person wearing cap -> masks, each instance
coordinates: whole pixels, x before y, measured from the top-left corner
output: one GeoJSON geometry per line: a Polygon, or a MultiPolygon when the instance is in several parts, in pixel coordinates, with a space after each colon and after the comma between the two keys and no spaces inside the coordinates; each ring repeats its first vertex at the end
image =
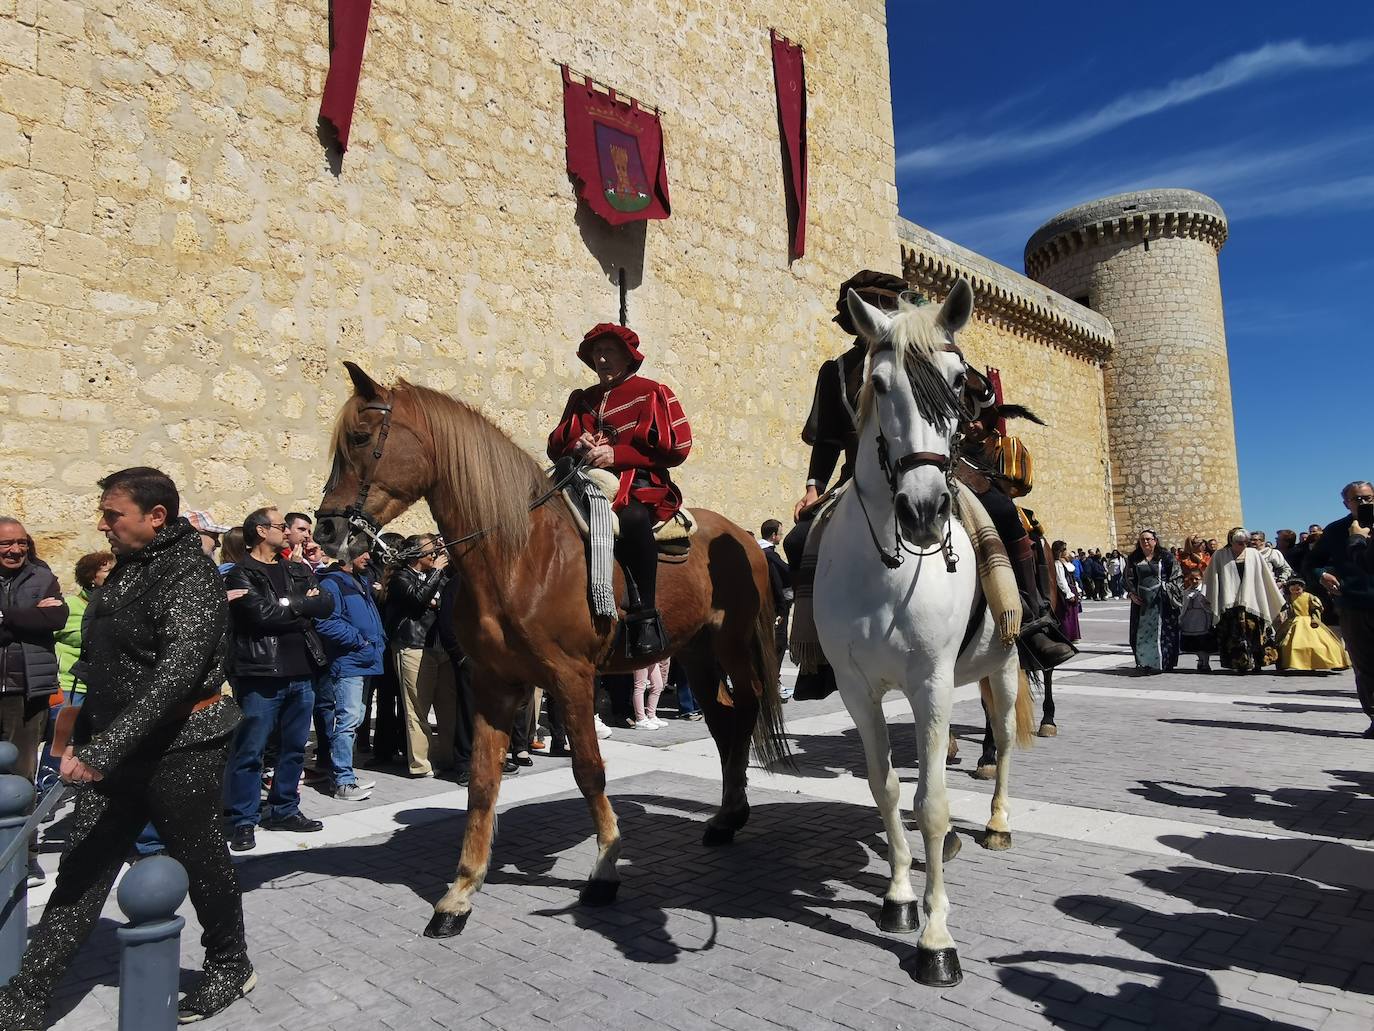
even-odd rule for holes
{"type": "Polygon", "coordinates": [[[185,518],[200,536],[201,547],[204,554],[213,559],[220,545],[220,537],[231,528],[217,523],[208,511],[190,511],[185,514],[185,518]]]}
{"type": "Polygon", "coordinates": [[[674,517],[682,505],[682,496],[668,472],[686,459],[692,447],[691,429],[680,403],[670,387],[637,374],[644,360],[638,335],[625,326],[603,322],[586,333],[577,351],[578,358],[598,375],[598,382],[589,388],[573,390],[557,425],[549,436],[547,453],[553,461],[572,456],[618,475],[618,490],[611,504],[619,519],[620,531],[614,552],[637,588],[638,602],[626,615],[627,645],[631,656],[646,657],[664,652],[667,642],[656,605],[657,548],[654,537],[654,526],[674,517]]]}
{"type": "MultiPolygon", "coordinates": [[[[851,478],[858,445],[858,401],[869,344],[857,334],[849,313],[847,295],[852,288],[866,302],[885,311],[896,311],[898,297],[910,287],[900,276],[864,269],[840,285],[833,322],[853,340],[848,350],[822,363],[817,375],[812,405],[802,431],[802,439],[811,449],[804,494],[792,510],[795,524],[781,543],[793,574],[795,598],[810,598],[815,570],[806,568],[803,562],[806,541],[813,520],[823,500],[851,478]],[[834,484],[829,483],[842,456],[844,460],[834,484]]],[[[824,663],[815,671],[804,668],[799,672],[793,697],[801,701],[823,697],[835,690],[833,672],[824,663]]]]}

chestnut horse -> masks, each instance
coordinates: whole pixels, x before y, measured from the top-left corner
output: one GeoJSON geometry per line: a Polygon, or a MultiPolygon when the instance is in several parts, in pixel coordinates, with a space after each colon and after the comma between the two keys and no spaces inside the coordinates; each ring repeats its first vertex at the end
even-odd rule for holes
{"type": "MultiPolygon", "coordinates": [[[[722,806],[706,823],[704,844],[726,844],[747,820],[746,774],[752,742],[765,766],[788,755],[782,733],[773,609],[765,557],[752,536],[714,511],[692,509],[697,526],[686,561],[661,566],[657,595],[671,651],[633,662],[612,653],[617,621],[592,618],[584,540],[541,467],[476,409],[448,396],[404,381],[385,388],[352,363],[345,363],[355,390],[339,414],[333,440],[334,466],[317,518],[314,538],[331,556],[365,551],[380,529],[424,497],[450,550],[456,635],[471,664],[476,725],[468,791],[468,814],[456,879],[437,905],[425,933],[432,938],[460,934],[488,869],[501,774],[516,709],[528,686],[543,687],[565,712],[575,781],[588,803],[597,834],[598,855],[580,897],[583,904],[604,905],[615,900],[620,833],[605,791],[605,772],[594,725],[596,673],[627,672],[677,652],[720,754],[723,779],[722,806]]],[[[624,597],[623,573],[615,569],[617,597],[624,597]]]]}

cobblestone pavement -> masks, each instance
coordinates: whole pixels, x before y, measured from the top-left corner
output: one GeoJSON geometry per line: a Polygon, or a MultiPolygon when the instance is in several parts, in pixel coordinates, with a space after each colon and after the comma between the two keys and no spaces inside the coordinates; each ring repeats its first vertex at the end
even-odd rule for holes
{"type": "MultiPolygon", "coordinates": [[[[733,847],[705,850],[699,836],[719,792],[718,766],[702,723],[676,723],[661,732],[618,731],[604,746],[625,844],[620,902],[603,910],[577,907],[577,890],[593,859],[590,822],[563,760],[546,759],[506,783],[493,868],[464,936],[436,943],[419,935],[456,862],[465,793],[449,781],[412,781],[384,773],[374,798],[355,808],[307,792],[306,810],[327,822],[323,835],[260,835],[260,848],[240,861],[251,946],[261,979],[253,995],[204,1027],[283,1029],[554,1028],[569,1029],[966,1028],[1369,1028],[1374,1025],[1374,776],[1349,673],[1314,677],[1178,673],[1138,678],[1125,647],[1125,606],[1098,602],[1086,611],[1084,654],[1054,682],[1060,734],[1016,756],[1013,769],[1013,851],[988,853],[972,843],[987,814],[990,786],[971,777],[982,732],[976,693],[964,688],[954,714],[963,754],[949,770],[952,806],[967,847],[946,870],[953,931],[966,977],[954,990],[932,991],[911,979],[915,938],[882,934],[874,922],[887,871],[881,826],[867,791],[858,736],[836,700],[787,706],[799,772],[752,775],[752,819],[733,847]]],[[[115,1025],[114,904],[60,994],[61,1029],[103,1029],[115,1025]]],[[[894,748],[909,800],[915,779],[911,716],[893,696],[894,748]]],[[[182,961],[187,974],[200,962],[190,907],[182,961]]]]}

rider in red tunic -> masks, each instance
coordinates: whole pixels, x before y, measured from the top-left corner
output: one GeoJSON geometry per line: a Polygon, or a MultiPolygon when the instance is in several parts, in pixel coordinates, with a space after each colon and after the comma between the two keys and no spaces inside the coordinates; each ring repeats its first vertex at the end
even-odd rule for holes
{"type": "Polygon", "coordinates": [[[638,588],[639,604],[626,614],[630,653],[647,656],[663,651],[667,645],[656,606],[657,547],[654,538],[654,526],[676,515],[683,498],[667,472],[685,460],[692,446],[690,426],[675,393],[664,384],[636,375],[643,361],[638,335],[624,326],[601,323],[588,332],[578,348],[578,357],[598,374],[598,384],[571,392],[560,421],[548,438],[548,456],[555,461],[566,456],[581,456],[592,467],[607,469],[619,475],[619,488],[612,504],[619,518],[620,531],[615,554],[638,588]]]}

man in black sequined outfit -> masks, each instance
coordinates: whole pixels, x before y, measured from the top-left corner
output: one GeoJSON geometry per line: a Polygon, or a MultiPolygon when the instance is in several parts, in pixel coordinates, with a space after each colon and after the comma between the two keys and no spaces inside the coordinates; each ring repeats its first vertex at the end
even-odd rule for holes
{"type": "Polygon", "coordinates": [[[118,559],[93,607],[82,647],[89,688],[69,746],[61,761],[61,779],[78,787],[74,824],[52,896],[24,954],[20,971],[0,992],[0,1029],[39,1028],[56,984],[94,925],[124,859],[143,826],[151,819],[171,855],[188,870],[191,900],[203,929],[205,972],[179,1004],[183,1023],[213,1015],[253,988],[256,979],[246,951],[240,890],[219,823],[222,778],[230,735],[240,718],[236,704],[221,695],[227,650],[228,611],[225,592],[212,561],[202,553],[198,532],[178,516],[179,496],[171,479],[154,469],[139,466],[102,479],[100,528],[118,559]]]}

